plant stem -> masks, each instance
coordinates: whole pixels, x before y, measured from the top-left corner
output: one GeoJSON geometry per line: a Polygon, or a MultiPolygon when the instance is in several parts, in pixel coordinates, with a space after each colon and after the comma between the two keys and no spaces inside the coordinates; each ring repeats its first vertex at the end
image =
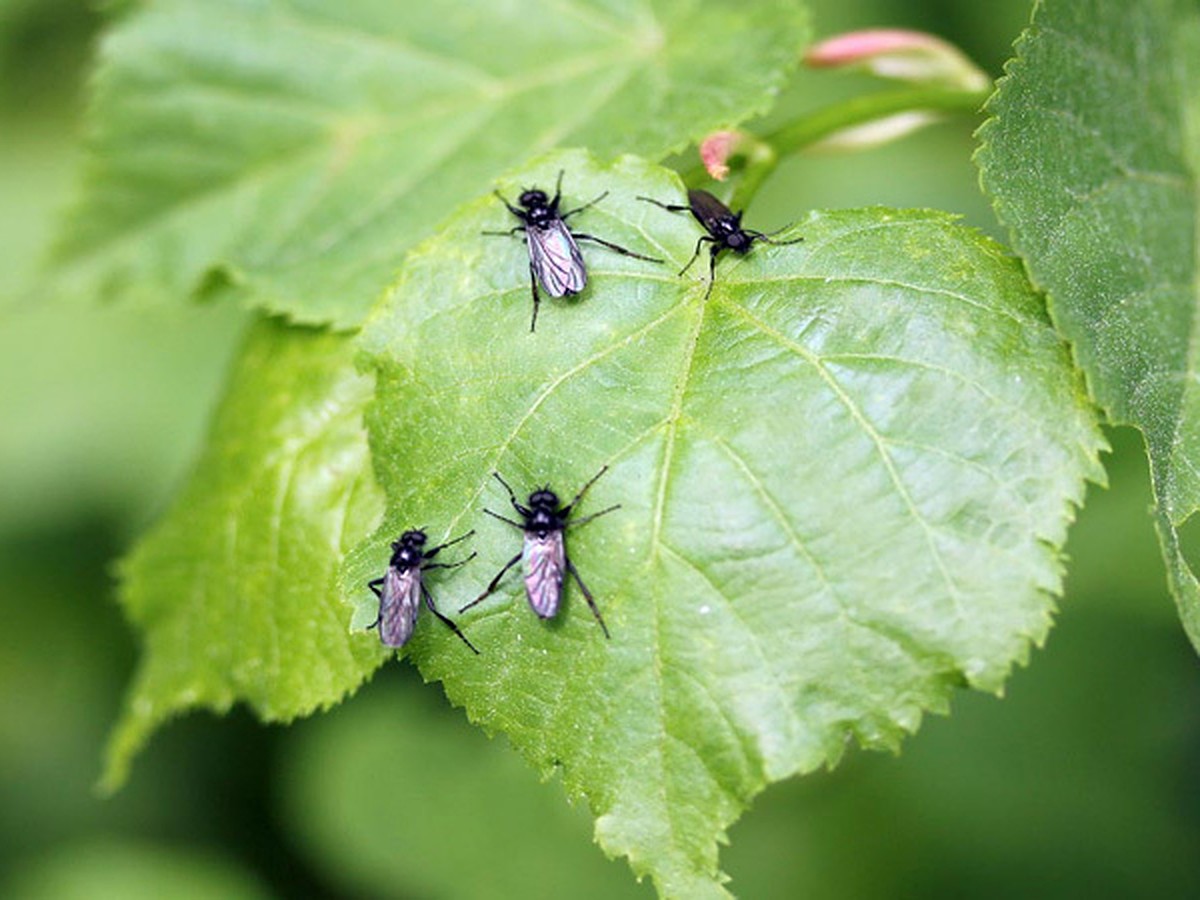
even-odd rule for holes
{"type": "MultiPolygon", "coordinates": [[[[926,86],[875,93],[855,98],[807,113],[764,136],[755,140],[730,203],[736,209],[744,209],[784,157],[801,151],[841,131],[905,112],[977,113],[989,95],[990,89],[979,91],[926,86]]],[[[702,165],[695,165],[683,173],[684,183],[694,186],[708,177],[702,165]]]]}

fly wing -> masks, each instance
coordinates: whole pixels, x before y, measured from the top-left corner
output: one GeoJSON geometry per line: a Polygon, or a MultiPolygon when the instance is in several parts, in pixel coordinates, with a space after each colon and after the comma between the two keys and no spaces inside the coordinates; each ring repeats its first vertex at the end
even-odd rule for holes
{"type": "Polygon", "coordinates": [[[714,196],[706,191],[698,189],[690,189],[688,193],[689,206],[694,216],[706,230],[714,234],[722,221],[734,218],[733,212],[714,196]]]}
{"type": "Polygon", "coordinates": [[[526,573],[524,579],[528,601],[537,615],[542,618],[551,618],[556,614],[559,606],[566,567],[563,531],[554,529],[543,536],[536,534],[527,534],[524,543],[524,557],[526,573]]]}
{"type": "Polygon", "coordinates": [[[545,228],[529,227],[526,233],[533,270],[548,295],[558,297],[580,292],[586,284],[586,270],[580,250],[565,223],[556,219],[545,228]]]}
{"type": "Polygon", "coordinates": [[[388,568],[381,591],[379,618],[379,632],[382,643],[389,647],[401,647],[409,640],[413,632],[419,610],[421,575],[418,565],[406,569],[388,568]]]}

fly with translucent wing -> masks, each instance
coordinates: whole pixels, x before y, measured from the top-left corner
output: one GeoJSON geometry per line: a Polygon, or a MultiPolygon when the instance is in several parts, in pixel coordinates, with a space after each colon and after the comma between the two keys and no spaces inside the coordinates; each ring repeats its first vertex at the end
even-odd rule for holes
{"type": "Polygon", "coordinates": [[[594,242],[623,255],[661,264],[663,260],[639,254],[613,243],[586,233],[572,232],[566,224],[567,219],[593,206],[607,195],[606,190],[587,204],[560,214],[561,191],[564,172],[559,171],[554,198],[548,198],[544,191],[535,188],[523,190],[518,199],[518,205],[513,205],[499,191],[493,192],[522,224],[504,232],[483,232],[492,235],[514,235],[521,232],[528,247],[531,293],[534,301],[530,332],[535,331],[540,300],[538,282],[552,298],[573,295],[582,291],[587,283],[586,267],[577,243],[581,240],[594,242]]]}
{"type": "Polygon", "coordinates": [[[369,628],[378,627],[381,641],[387,647],[398,648],[404,646],[412,636],[422,601],[434,615],[446,625],[475,653],[479,653],[454,622],[437,610],[423,581],[423,572],[439,568],[457,568],[475,557],[475,553],[456,563],[429,563],[442,549],[457,543],[474,534],[473,530],[455,539],[426,551],[424,546],[428,538],[423,530],[411,530],[403,533],[400,539],[392,544],[393,551],[387,571],[383,577],[368,582],[368,587],[379,597],[380,604],[377,619],[369,628]]]}
{"type": "Polygon", "coordinates": [[[560,507],[558,496],[547,487],[535,491],[529,495],[528,506],[520,504],[511,488],[497,472],[492,475],[508,492],[512,506],[523,519],[520,523],[485,508],[484,512],[521,530],[524,536],[522,551],[509,560],[477,598],[459,609],[460,613],[481,602],[494,592],[504,576],[514,565],[523,560],[525,564],[524,584],[528,602],[536,614],[543,619],[553,618],[559,610],[566,574],[571,573],[607,639],[610,635],[593,597],[567,553],[564,533],[568,527],[578,527],[620,507],[615,505],[580,519],[571,519],[571,513],[584,494],[607,470],[606,465],[583,487],[569,504],[560,507]]]}

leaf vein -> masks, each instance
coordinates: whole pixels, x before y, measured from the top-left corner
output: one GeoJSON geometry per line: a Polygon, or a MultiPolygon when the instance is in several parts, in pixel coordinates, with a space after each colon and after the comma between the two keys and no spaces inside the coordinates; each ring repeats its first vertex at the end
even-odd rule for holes
{"type": "MultiPolygon", "coordinates": [[[[652,320],[609,344],[560,374],[544,387],[517,421],[507,436],[496,447],[488,470],[495,470],[501,459],[539,408],[546,402],[561,385],[613,353],[652,331],[680,310],[685,308],[683,304],[676,304],[652,320]]],[[[462,513],[454,518],[453,525],[457,523],[478,501],[489,482],[490,477],[484,477],[462,513]]]]}
{"type": "Polygon", "coordinates": [[[824,362],[858,361],[880,361],[937,373],[968,387],[973,389],[995,406],[1025,421],[1038,435],[1046,438],[1048,443],[1054,443],[1064,446],[1061,442],[1061,430],[1057,429],[1051,431],[1044,422],[1034,417],[1027,407],[1009,401],[990,391],[977,381],[956,370],[925,361],[883,353],[839,352],[820,356],[824,362]]]}
{"type": "MultiPolygon", "coordinates": [[[[685,355],[682,361],[680,377],[675,386],[665,429],[664,452],[661,475],[657,488],[650,541],[652,550],[652,560],[655,558],[662,530],[666,493],[674,450],[675,438],[682,412],[683,397],[691,377],[695,354],[705,319],[706,305],[702,303],[699,308],[696,321],[684,350],[685,355]]],[[[681,303],[672,309],[685,309],[686,305],[681,303]]]]}
{"type": "Polygon", "coordinates": [[[482,88],[490,88],[498,82],[496,78],[479,67],[468,62],[465,58],[452,56],[402,39],[394,33],[387,33],[360,28],[350,24],[305,14],[292,1],[280,4],[278,18],[287,22],[298,32],[312,34],[355,49],[367,44],[380,48],[388,54],[412,58],[453,71],[482,88]]]}
{"type": "Polygon", "coordinates": [[[808,275],[796,273],[792,275],[770,276],[758,276],[746,281],[727,280],[733,283],[754,285],[768,283],[810,282],[820,284],[851,284],[876,285],[896,288],[930,296],[937,296],[959,301],[968,306],[989,314],[1009,319],[1023,328],[1030,326],[1029,320],[1020,317],[1009,309],[986,305],[966,295],[944,288],[909,283],[897,280],[877,277],[837,276],[825,275],[808,275]]]}
{"type": "Polygon", "coordinates": [[[816,355],[801,345],[767,325],[742,306],[729,300],[722,300],[723,304],[763,333],[772,338],[810,364],[835,397],[844,407],[873,445],[882,465],[898,496],[923,534],[932,559],[953,603],[956,615],[962,620],[965,612],[959,590],[953,580],[934,538],[931,526],[920,513],[912,496],[905,485],[882,437],[871,424],[863,411],[816,355]]]}
{"type": "MultiPolygon", "coordinates": [[[[696,573],[724,604],[743,631],[761,666],[767,676],[765,680],[772,688],[781,711],[789,723],[787,743],[792,744],[800,722],[789,699],[783,683],[763,648],[759,635],[743,618],[734,600],[698,565],[664,540],[660,546],[668,555],[672,556],[696,573]]],[[[753,758],[761,768],[763,763],[762,754],[756,747],[752,755],[743,747],[743,754],[748,762],[753,758]]],[[[732,723],[724,709],[718,704],[726,718],[732,723]]],[[[734,727],[734,732],[740,734],[734,727]]]]}
{"type": "Polygon", "coordinates": [[[762,480],[737,451],[724,440],[704,431],[707,438],[728,455],[763,499],[771,513],[797,550],[809,563],[818,576],[824,589],[837,605],[842,619],[851,626],[864,630],[893,644],[904,653],[917,660],[917,655],[891,634],[868,621],[861,620],[842,595],[834,587],[823,566],[794,529],[783,509],[775,500],[762,480]]]}

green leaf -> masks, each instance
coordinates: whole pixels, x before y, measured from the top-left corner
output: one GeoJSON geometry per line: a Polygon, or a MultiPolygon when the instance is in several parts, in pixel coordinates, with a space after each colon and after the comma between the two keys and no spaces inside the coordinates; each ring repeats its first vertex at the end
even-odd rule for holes
{"type": "Polygon", "coordinates": [[[1200,650],[1200,585],[1180,546],[1178,530],[1200,507],[1200,397],[1197,387],[1197,306],[1200,301],[1197,214],[1200,162],[1200,5],[1192,0],[1149,0],[1137,3],[1049,1],[1041,4],[989,109],[978,157],[983,183],[1036,284],[1049,293],[1054,321],[1072,343],[1092,393],[1112,422],[1138,426],[1146,438],[1157,505],[1157,522],[1172,585],[1188,635],[1200,650]]]}
{"type": "Polygon", "coordinates": [[[50,853],[29,861],[23,861],[0,882],[4,896],[16,900],[93,900],[105,897],[120,897],[126,900],[152,900],[163,896],[165,886],[169,886],[170,897],[180,900],[207,900],[218,897],[234,900],[268,900],[272,895],[256,876],[235,861],[206,851],[183,847],[173,849],[155,843],[107,838],[56,846],[50,853]]]}
{"type": "Polygon", "coordinates": [[[336,589],[337,565],[346,549],[363,539],[381,515],[381,496],[371,477],[361,415],[371,383],[354,372],[349,338],[265,321],[255,327],[233,373],[202,459],[169,513],[122,565],[121,604],[143,634],[144,650],[124,711],[110,741],[104,784],[111,790],[124,781],[130,758],[164,719],[199,706],[223,712],[242,699],[265,720],[286,720],[335,703],[360,684],[384,657],[377,645],[348,633],[349,610],[336,589]]]}
{"type": "MultiPolygon", "coordinates": [[[[495,596],[458,619],[483,654],[475,658],[436,620],[420,623],[409,654],[476,722],[502,732],[544,773],[560,767],[568,793],[588,797],[601,846],[653,876],[663,896],[722,896],[716,851],[724,829],[768,783],[838,761],[850,737],[865,746],[895,748],[927,710],[943,711],[958,684],[999,692],[1011,667],[1045,636],[1061,578],[1059,551],[1086,478],[1103,478],[1096,451],[1104,445],[1069,357],[1015,259],[942,213],[883,209],[814,213],[792,230],[806,243],[722,256],[708,302],[704,261],[677,279],[700,234],[695,221],[634,200],[636,194],[681,203],[683,194],[675,176],[627,156],[609,167],[574,152],[551,156],[502,185],[547,184],[564,168],[568,206],[608,189],[610,195],[571,224],[631,249],[668,258],[662,267],[584,245],[591,282],[578,298],[544,301],[537,333],[530,335],[527,254],[518,240],[478,234],[506,226],[508,214],[493,197],[468,205],[439,236],[411,253],[397,285],[360,338],[378,388],[367,413],[373,463],[389,502],[382,528],[349,556],[343,582],[349,590],[377,571],[398,531],[421,523],[437,538],[474,527],[480,559],[457,571],[436,573],[435,598],[445,612],[461,606],[521,547],[520,534],[482,514],[482,506],[505,514],[508,498],[489,475],[497,469],[523,494],[547,482],[566,500],[605,464],[611,467],[578,508],[582,516],[619,502],[622,508],[569,535],[569,550],[613,632],[607,642],[573,584],[555,621],[540,622],[525,604],[520,578],[511,572],[495,596]]],[[[371,621],[373,598],[359,587],[359,622],[371,621]]]]}
{"type": "Polygon", "coordinates": [[[576,900],[609,900],[653,896],[648,884],[635,885],[624,866],[608,861],[589,840],[590,818],[582,805],[568,808],[557,785],[539,784],[537,776],[500,741],[489,741],[406,668],[394,678],[379,677],[349,705],[298,726],[289,735],[280,781],[286,813],[280,818],[345,897],[451,897],[463,900],[572,897],[576,900]]]}
{"type": "Polygon", "coordinates": [[[765,109],[807,38],[806,18],[799,0],[706,4],[691,0],[621,0],[603,5],[582,0],[527,0],[523,2],[404,3],[381,0],[167,0],[149,5],[113,29],[104,45],[93,110],[93,158],[85,177],[83,195],[58,247],[58,276],[68,289],[105,295],[141,294],[155,302],[215,283],[236,285],[246,302],[305,321],[357,325],[410,246],[462,200],[487,190],[498,173],[531,154],[562,144],[587,145],[598,153],[635,152],[660,157],[718,127],[729,126],[765,109]]]}
{"type": "Polygon", "coordinates": [[[105,307],[75,309],[45,304],[18,310],[0,310],[0,403],[9,425],[0,432],[0,533],[27,533],[33,524],[77,517],[81,509],[103,510],[138,530],[171,498],[202,438],[228,362],[240,342],[248,314],[236,308],[140,309],[105,307]]]}

